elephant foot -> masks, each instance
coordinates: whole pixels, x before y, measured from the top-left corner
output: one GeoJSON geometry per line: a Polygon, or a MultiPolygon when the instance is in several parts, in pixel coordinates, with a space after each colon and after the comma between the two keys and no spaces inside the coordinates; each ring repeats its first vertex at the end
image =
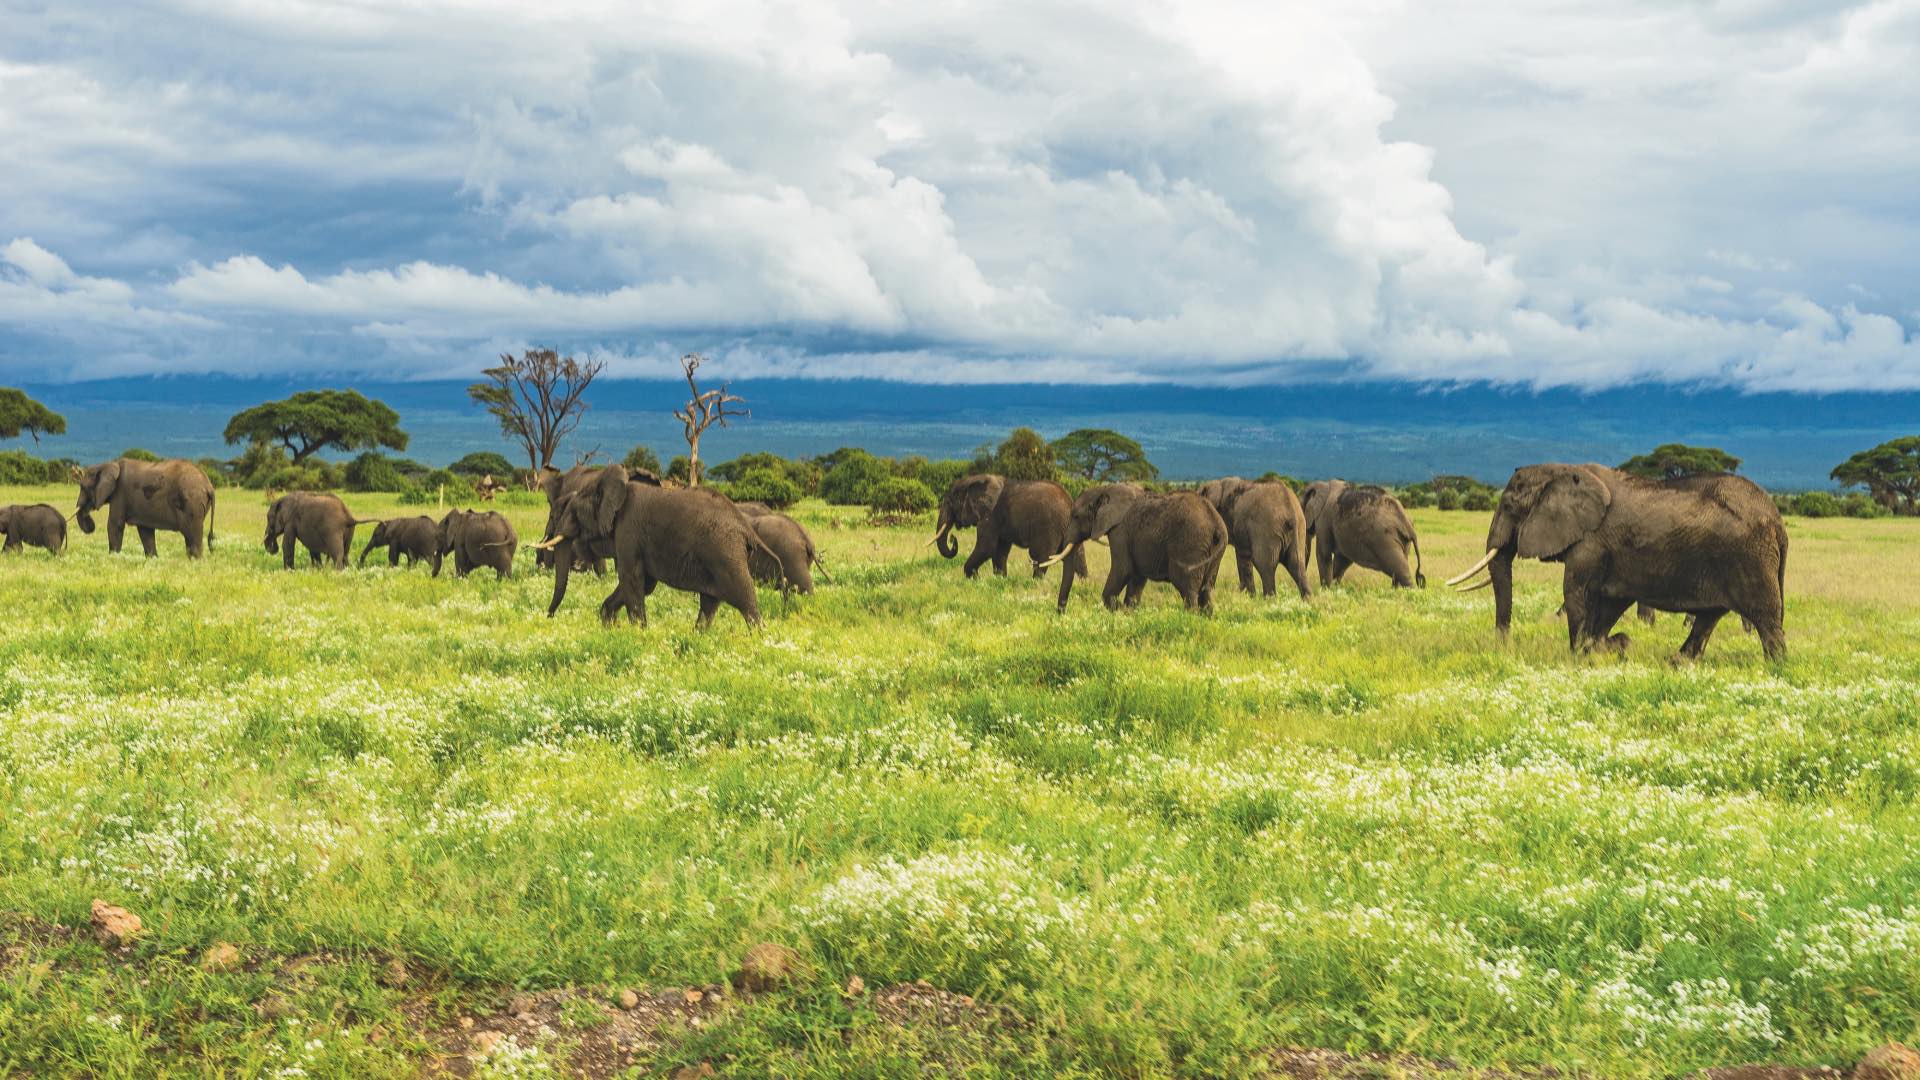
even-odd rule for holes
{"type": "Polygon", "coordinates": [[[1674,668],[1688,668],[1693,666],[1699,658],[1695,655],[1682,650],[1671,655],[1668,660],[1669,665],[1674,668]]]}
{"type": "Polygon", "coordinates": [[[1624,656],[1631,642],[1629,635],[1622,633],[1614,633],[1605,640],[1604,647],[1607,651],[1620,656],[1624,656]]]}

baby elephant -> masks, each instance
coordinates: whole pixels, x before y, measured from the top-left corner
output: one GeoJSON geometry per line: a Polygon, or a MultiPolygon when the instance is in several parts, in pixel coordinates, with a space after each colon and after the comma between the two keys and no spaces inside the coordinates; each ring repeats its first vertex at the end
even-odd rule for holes
{"type": "Polygon", "coordinates": [[[518,541],[516,533],[508,519],[497,511],[476,512],[454,508],[441,520],[437,529],[437,541],[432,560],[433,576],[438,577],[446,554],[453,553],[455,575],[463,577],[476,567],[491,567],[499,579],[509,578],[518,541]]]}
{"type": "Polygon", "coordinates": [[[32,505],[10,505],[0,509],[0,534],[5,537],[4,552],[20,551],[25,544],[42,547],[52,554],[58,554],[63,550],[67,533],[65,516],[52,506],[44,503],[32,505]]]}
{"type": "Polygon", "coordinates": [[[438,525],[427,515],[385,520],[376,524],[369,540],[359,559],[359,565],[363,567],[372,550],[384,547],[388,549],[389,565],[396,567],[404,554],[410,567],[420,561],[433,561],[438,545],[438,525]]]}
{"type": "MultiPolygon", "coordinates": [[[[1149,580],[1169,582],[1180,594],[1187,609],[1212,610],[1214,581],[1229,540],[1227,525],[1210,501],[1191,491],[1156,496],[1133,484],[1115,484],[1089,488],[1074,502],[1070,521],[1068,550],[1047,561],[1061,561],[1090,541],[1109,538],[1112,566],[1101,596],[1108,609],[1116,608],[1124,591],[1127,606],[1135,605],[1149,580]]],[[[1070,593],[1073,575],[1065,576],[1057,603],[1064,612],[1070,593]]]]}
{"type": "Polygon", "coordinates": [[[780,585],[784,574],[785,585],[805,595],[811,595],[813,591],[812,567],[820,565],[824,579],[824,569],[809,533],[796,521],[785,514],[769,511],[757,516],[748,515],[750,526],[773,557],[756,550],[749,555],[749,569],[756,581],[780,585]]]}

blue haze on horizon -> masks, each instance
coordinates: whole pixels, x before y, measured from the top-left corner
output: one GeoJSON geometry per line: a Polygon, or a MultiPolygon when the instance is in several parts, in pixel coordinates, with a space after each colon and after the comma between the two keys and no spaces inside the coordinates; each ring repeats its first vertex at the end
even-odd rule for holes
{"type": "MultiPolygon", "coordinates": [[[[1405,483],[1460,472],[1498,485],[1516,465],[1551,460],[1616,462],[1663,442],[1715,445],[1745,460],[1741,472],[1768,486],[1785,489],[1829,488],[1828,470],[1851,453],[1893,437],[1920,432],[1920,393],[1746,394],[1737,391],[1643,387],[1587,393],[1349,383],[1220,389],[1181,386],[931,385],[867,380],[739,379],[731,385],[749,399],[753,417],[705,435],[701,455],[711,463],[759,449],[796,457],[859,445],[879,454],[961,458],[1019,425],[1032,426],[1051,439],[1079,427],[1108,427],[1138,438],[1163,475],[1173,480],[1276,470],[1291,475],[1405,483]]],[[[495,450],[518,462],[519,451],[465,394],[465,382],[177,376],[29,385],[27,391],[67,417],[68,435],[0,444],[48,456],[97,461],[134,445],[180,458],[236,455],[220,436],[228,417],[244,407],[318,385],[351,386],[396,408],[411,441],[403,456],[440,466],[472,451],[495,450]]],[[[616,458],[643,442],[666,460],[686,447],[672,409],[684,399],[685,384],[663,380],[601,379],[590,392],[587,418],[562,448],[561,464],[594,449],[616,458]]]]}

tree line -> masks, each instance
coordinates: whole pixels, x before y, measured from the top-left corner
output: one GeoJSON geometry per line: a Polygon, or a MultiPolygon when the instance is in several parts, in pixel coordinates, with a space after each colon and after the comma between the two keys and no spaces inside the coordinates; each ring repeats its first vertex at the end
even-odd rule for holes
{"type": "MultiPolygon", "coordinates": [[[[386,453],[404,451],[410,440],[393,408],[350,389],[314,389],[244,409],[229,420],[222,438],[243,450],[232,459],[202,458],[198,463],[218,485],[280,490],[325,489],[399,493],[405,503],[472,499],[486,480],[518,486],[527,500],[542,473],[556,468],[562,442],[577,429],[588,407],[587,392],[606,365],[563,356],[549,349],[529,349],[485,369],[467,396],[497,420],[503,437],[524,455],[525,469],[496,452],[471,453],[441,468],[386,453]],[[344,463],[325,459],[324,452],[358,454],[344,463]]],[[[705,432],[751,416],[747,401],[724,384],[702,388],[698,375],[705,358],[690,353],[679,361],[690,395],[672,414],[683,423],[688,451],[662,464],[652,448],[632,446],[620,461],[630,469],[647,469],[673,483],[717,486],[736,499],[761,501],[780,509],[809,496],[837,505],[866,506],[877,517],[905,517],[930,510],[954,478],[988,470],[1018,479],[1053,479],[1076,493],[1093,484],[1127,481],[1165,487],[1138,441],[1109,429],[1079,429],[1052,441],[1025,426],[963,458],[884,457],[853,446],[810,457],[786,458],[761,450],[707,467],[699,456],[705,432]]],[[[1920,512],[1920,435],[1892,439],[1835,465],[1829,476],[1844,490],[1775,494],[1783,512],[1812,517],[1910,515],[1920,512]]],[[[1742,460],[1717,448],[1669,443],[1621,463],[1622,470],[1654,479],[1738,471],[1742,460]]],[[[1395,489],[1407,506],[1488,512],[1498,499],[1498,488],[1466,475],[1443,475],[1395,489]]],[[[66,419],[17,389],[0,388],[0,439],[64,435],[66,419]]],[[[0,451],[0,484],[63,482],[77,462],[63,458],[43,460],[20,450],[0,451]]],[[[1303,486],[1297,479],[1270,471],[1259,478],[1303,486]]],[[[134,446],[123,457],[154,459],[155,455],[134,446]]],[[[569,464],[592,464],[602,455],[596,450],[569,464]]]]}

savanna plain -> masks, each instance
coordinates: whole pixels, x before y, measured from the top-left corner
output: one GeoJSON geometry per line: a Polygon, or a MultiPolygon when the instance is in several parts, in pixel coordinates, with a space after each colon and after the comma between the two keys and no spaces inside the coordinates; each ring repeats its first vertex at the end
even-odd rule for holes
{"type": "MultiPolygon", "coordinates": [[[[430,577],[425,567],[286,572],[262,550],[263,498],[223,489],[213,554],[197,564],[165,533],[154,561],[74,531],[66,554],[0,560],[0,1073],[25,1076],[562,1076],[628,988],[652,994],[725,983],[755,943],[789,946],[800,960],[792,982],[672,1021],[609,1069],[647,1077],[703,1065],[733,1076],[1261,1075],[1281,1047],[1324,1047],[1581,1075],[1662,1077],[1735,1061],[1848,1064],[1871,1046],[1920,1034],[1920,522],[1789,519],[1789,660],[1773,667],[1730,619],[1697,666],[1672,668],[1680,619],[1639,626],[1624,660],[1567,654],[1555,567],[1521,564],[1512,643],[1496,645],[1488,594],[1457,595],[1437,583],[1479,556],[1487,515],[1415,510],[1431,589],[1399,593],[1366,571],[1308,601],[1253,599],[1223,587],[1213,616],[1187,614],[1162,584],[1132,613],[1100,608],[1105,549],[1064,617],[1017,553],[1009,577],[971,580],[922,545],[931,527],[875,528],[850,509],[801,504],[833,578],[809,599],[762,591],[766,627],[750,632],[730,609],[699,633],[690,597],[661,588],[647,629],[599,626],[594,608],[612,583],[580,575],[557,618],[544,617],[551,584],[523,547],[514,579],[430,577]],[[473,1047],[504,999],[567,987],[577,994],[544,1033],[473,1047]],[[920,980],[978,1010],[979,1022],[904,1022],[874,1005],[882,988],[920,980]],[[112,950],[86,932],[95,898],[139,914],[141,935],[112,950]]],[[[520,496],[509,508],[524,541],[538,538],[545,506],[520,496]]],[[[74,503],[72,488],[0,489],[0,502],[74,503]]],[[[364,517],[419,513],[380,495],[347,498],[364,517]]]]}

